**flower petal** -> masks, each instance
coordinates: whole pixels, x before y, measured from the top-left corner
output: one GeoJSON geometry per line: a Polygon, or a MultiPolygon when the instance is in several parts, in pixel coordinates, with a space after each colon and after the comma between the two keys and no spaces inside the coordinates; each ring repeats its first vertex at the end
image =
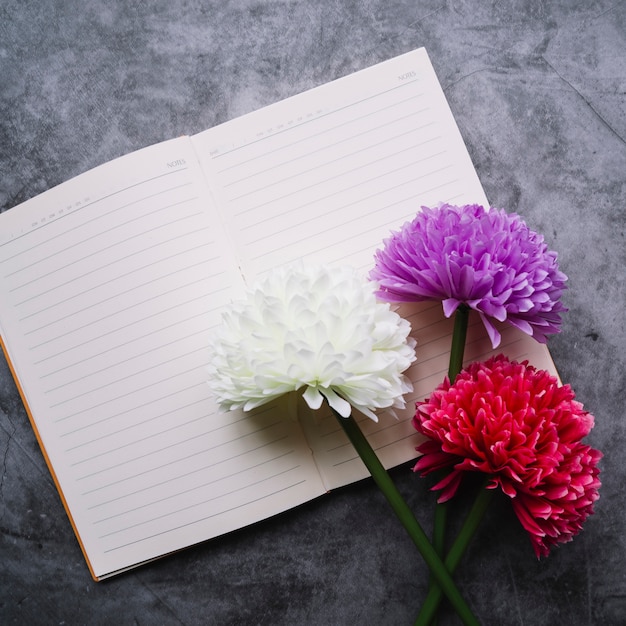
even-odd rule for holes
{"type": "Polygon", "coordinates": [[[516,363],[501,355],[480,363],[473,363],[461,372],[452,384],[446,379],[425,401],[418,403],[413,423],[415,428],[429,439],[417,448],[422,454],[414,468],[423,474],[449,469],[450,473],[433,487],[441,492],[440,501],[453,497],[465,472],[479,472],[489,477],[489,488],[499,488],[511,499],[515,513],[528,533],[537,557],[546,555],[552,546],[569,540],[580,530],[585,519],[592,513],[600,485],[598,463],[602,454],[579,441],[590,432],[594,420],[576,400],[570,386],[561,386],[555,377],[526,363],[516,363]]]}
{"type": "Polygon", "coordinates": [[[349,403],[338,395],[331,389],[327,388],[328,389],[322,389],[321,392],[326,398],[330,406],[338,413],[343,417],[348,417],[351,415],[351,411],[352,407],[349,403]]]}
{"type": "Polygon", "coordinates": [[[315,386],[307,386],[304,391],[303,396],[307,404],[311,409],[316,410],[320,408],[322,404],[324,397],[315,386]]]}
{"type": "Polygon", "coordinates": [[[518,216],[496,208],[485,209],[478,205],[457,206],[442,204],[435,208],[423,207],[413,220],[405,224],[384,241],[384,247],[375,252],[375,266],[369,277],[378,283],[378,297],[391,302],[441,300],[446,317],[450,317],[461,303],[480,312],[494,347],[499,344],[499,333],[485,321],[491,317],[501,322],[508,321],[543,343],[547,335],[560,331],[561,313],[567,310],[560,301],[567,277],[558,269],[557,254],[548,250],[541,236],[530,230],[518,216]]]}
{"type": "Polygon", "coordinates": [[[232,308],[223,314],[223,323],[215,332],[211,342],[208,368],[209,384],[221,406],[227,409],[242,408],[247,411],[304,386],[303,397],[312,409],[320,408],[324,397],[344,416],[349,415],[351,406],[356,407],[372,419],[377,419],[374,410],[404,406],[403,395],[413,388],[403,373],[415,359],[415,342],[410,336],[411,325],[375,296],[376,285],[359,275],[351,268],[296,264],[267,272],[248,292],[244,300],[233,303],[232,308]]]}

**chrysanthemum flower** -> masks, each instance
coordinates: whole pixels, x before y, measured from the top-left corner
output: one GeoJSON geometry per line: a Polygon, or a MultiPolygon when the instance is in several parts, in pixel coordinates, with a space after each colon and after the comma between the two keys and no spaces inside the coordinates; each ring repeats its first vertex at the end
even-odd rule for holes
{"type": "Polygon", "coordinates": [[[414,469],[426,474],[438,469],[450,468],[450,473],[432,488],[441,491],[439,501],[446,501],[454,495],[465,472],[480,472],[490,477],[488,488],[499,488],[510,498],[518,518],[529,534],[536,556],[546,556],[553,545],[569,541],[581,528],[584,521],[593,511],[593,504],[598,498],[600,452],[580,442],[593,428],[594,419],[576,400],[570,386],[562,386],[547,372],[523,363],[512,362],[501,354],[485,362],[472,364],[459,374],[452,385],[446,379],[426,401],[418,403],[413,425],[429,439],[416,449],[423,454],[414,469]]]}
{"type": "Polygon", "coordinates": [[[491,320],[507,321],[541,342],[546,342],[546,336],[559,331],[561,322],[560,313],[566,310],[560,300],[567,278],[558,268],[556,253],[549,251],[541,236],[529,229],[519,216],[494,208],[486,210],[480,205],[455,206],[444,204],[436,208],[424,207],[415,218],[385,240],[384,247],[375,253],[376,264],[369,276],[380,283],[379,297],[392,302],[442,300],[445,317],[450,317],[462,303],[479,312],[494,347],[500,344],[500,335],[491,320]]]}
{"type": "Polygon", "coordinates": [[[410,325],[391,310],[388,304],[379,302],[374,295],[375,286],[349,268],[309,267],[299,264],[278,269],[265,275],[248,293],[245,300],[234,304],[223,316],[223,320],[210,347],[209,384],[223,408],[249,410],[289,392],[302,389],[305,401],[312,409],[319,409],[324,399],[343,417],[350,416],[352,406],[377,421],[374,409],[404,407],[403,395],[413,388],[403,373],[415,359],[414,340],[409,337],[410,325]]]}

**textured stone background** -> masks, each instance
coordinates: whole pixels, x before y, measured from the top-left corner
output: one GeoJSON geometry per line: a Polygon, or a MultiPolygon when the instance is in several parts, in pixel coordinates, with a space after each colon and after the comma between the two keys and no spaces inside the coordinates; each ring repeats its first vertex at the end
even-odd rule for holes
{"type": "MultiPolygon", "coordinates": [[[[549,343],[558,369],[597,421],[588,442],[603,451],[601,500],[579,537],[537,562],[526,536],[504,501],[493,505],[459,571],[460,586],[484,625],[626,624],[626,463],[624,290],[626,197],[626,2],[613,0],[265,0],[47,0],[2,0],[0,7],[0,207],[5,210],[92,167],[146,145],[205,128],[419,46],[427,48],[491,203],[517,211],[559,251],[562,268],[570,277],[564,330],[549,343]]],[[[104,583],[92,582],[5,363],[0,356],[0,624],[412,624],[426,590],[427,571],[372,483],[366,480],[256,526],[196,547],[104,583]]],[[[392,473],[426,527],[431,519],[433,500],[407,465],[392,473]]],[[[458,623],[449,611],[441,624],[458,623]]]]}

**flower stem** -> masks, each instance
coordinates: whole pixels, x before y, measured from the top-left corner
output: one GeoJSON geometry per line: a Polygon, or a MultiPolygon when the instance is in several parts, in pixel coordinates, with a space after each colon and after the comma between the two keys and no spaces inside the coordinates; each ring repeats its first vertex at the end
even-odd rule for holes
{"type": "MultiPolygon", "coordinates": [[[[448,376],[450,383],[453,383],[456,377],[462,368],[467,332],[469,316],[469,306],[462,304],[456,309],[450,353],[448,376]]],[[[445,541],[447,518],[448,502],[443,503],[437,503],[435,507],[433,527],[433,546],[440,557],[443,558],[445,554],[445,541]]],[[[429,588],[429,592],[437,588],[437,583],[431,573],[429,588]]]]}
{"type": "Polygon", "coordinates": [[[344,418],[333,409],[334,414],[376,483],[386,498],[413,541],[438,582],[437,590],[441,594],[445,593],[465,625],[478,626],[478,622],[458,590],[443,562],[432,546],[416,518],[406,503],[352,416],[344,418]]]}
{"type": "MultiPolygon", "coordinates": [[[[445,559],[444,563],[449,574],[454,573],[490,503],[495,490],[482,487],[466,520],[445,559]]],[[[442,588],[437,585],[430,588],[414,626],[425,626],[430,624],[435,615],[443,596],[442,588]]]]}
{"type": "Polygon", "coordinates": [[[453,383],[457,375],[462,369],[464,352],[466,340],[469,316],[469,306],[462,304],[456,309],[453,331],[449,365],[448,376],[450,383],[453,383]]]}
{"type": "MultiPolygon", "coordinates": [[[[440,558],[444,560],[445,554],[445,543],[447,520],[448,506],[448,502],[441,503],[437,502],[435,506],[433,525],[433,547],[440,558]]],[[[431,572],[429,580],[429,594],[434,589],[440,592],[441,590],[436,579],[431,572]]],[[[437,626],[437,618],[434,614],[431,626],[437,626]]]]}

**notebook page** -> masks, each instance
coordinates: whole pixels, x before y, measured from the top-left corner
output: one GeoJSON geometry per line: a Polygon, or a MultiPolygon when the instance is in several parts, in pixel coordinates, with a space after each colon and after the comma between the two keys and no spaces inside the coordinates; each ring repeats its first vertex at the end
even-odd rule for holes
{"type": "MultiPolygon", "coordinates": [[[[488,202],[425,49],[419,49],[327,84],[196,135],[192,139],[233,238],[245,277],[252,277],[278,265],[302,258],[333,264],[350,264],[366,273],[372,267],[374,251],[391,232],[412,218],[422,205],[480,203],[488,202]]],[[[418,346],[418,362],[408,374],[417,383],[415,395],[406,399],[410,408],[415,397],[423,397],[443,379],[447,366],[451,326],[438,309],[430,305],[431,314],[412,314],[413,332],[420,344],[431,344],[428,353],[418,346]],[[432,314],[436,316],[438,327],[433,326],[432,314]]],[[[366,476],[367,472],[332,417],[321,424],[308,423],[307,433],[328,488],[332,488],[366,476]]],[[[378,425],[366,419],[363,425],[384,464],[389,467],[414,458],[418,438],[410,424],[411,410],[405,411],[400,422],[383,414],[378,425]]],[[[501,351],[509,352],[508,342],[538,353],[543,362],[552,362],[546,349],[530,339],[504,333],[501,351]]],[[[476,326],[481,353],[489,346],[485,333],[476,326]]]]}
{"type": "Polygon", "coordinates": [[[5,350],[21,386],[32,421],[95,577],[100,577],[276,514],[324,492],[310,452],[296,424],[279,418],[270,407],[251,416],[218,413],[205,381],[207,332],[218,323],[223,306],[241,292],[242,279],[212,208],[189,138],[181,138],[145,149],[104,165],[0,215],[0,322],[5,350]]]}
{"type": "Polygon", "coordinates": [[[420,49],[335,81],[196,135],[192,139],[212,183],[227,225],[237,243],[237,250],[245,276],[252,276],[301,257],[327,263],[342,263],[369,270],[375,249],[390,231],[414,215],[421,205],[446,201],[456,203],[487,201],[425,50],[420,49]]]}

